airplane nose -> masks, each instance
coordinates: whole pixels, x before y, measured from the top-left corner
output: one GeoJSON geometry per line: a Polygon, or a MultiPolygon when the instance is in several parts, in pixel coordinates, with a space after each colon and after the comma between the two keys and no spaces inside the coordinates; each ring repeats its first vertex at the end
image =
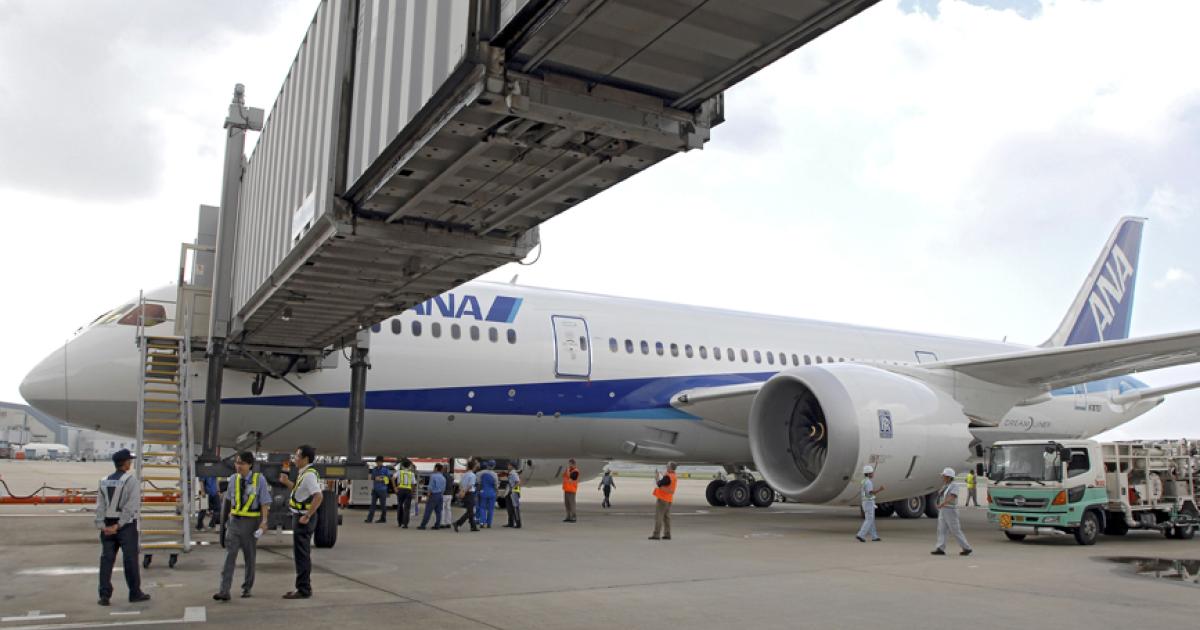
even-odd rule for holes
{"type": "Polygon", "coordinates": [[[63,420],[68,420],[68,388],[66,372],[66,360],[65,347],[56,350],[35,366],[25,377],[19,387],[20,394],[27,403],[43,412],[63,420]]]}

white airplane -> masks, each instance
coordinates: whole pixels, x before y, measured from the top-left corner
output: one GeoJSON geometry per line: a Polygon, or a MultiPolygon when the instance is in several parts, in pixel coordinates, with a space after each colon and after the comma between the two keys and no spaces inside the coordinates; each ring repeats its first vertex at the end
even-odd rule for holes
{"type": "MultiPolygon", "coordinates": [[[[588,475],[608,459],[720,464],[759,470],[766,482],[738,487],[769,504],[774,489],[793,501],[846,504],[855,501],[862,465],[872,463],[888,488],[881,501],[921,496],[934,490],[943,466],[966,467],[982,446],[1003,438],[1084,438],[1129,421],[1161,403],[1167,393],[1200,386],[1200,382],[1152,389],[1127,374],[1200,361],[1200,331],[1127,340],[1144,219],[1121,219],[1056,333],[1039,348],[484,282],[468,283],[372,328],[364,443],[366,452],[426,456],[465,454],[515,458],[580,458],[588,475]]],[[[35,407],[73,423],[133,434],[139,360],[134,341],[137,310],[132,302],[102,316],[34,368],[21,385],[22,396],[35,407]]],[[[282,380],[226,370],[220,439],[225,446],[251,430],[263,434],[262,449],[285,451],[307,442],[326,454],[345,450],[350,370],[343,360],[337,367],[286,376],[320,405],[299,420],[279,428],[312,404],[282,380]]],[[[169,308],[148,315],[150,335],[172,333],[169,308]]],[[[195,396],[202,396],[205,366],[197,360],[195,396]]],[[[557,470],[542,465],[537,481],[554,483],[557,470]]],[[[176,289],[167,286],[150,297],[172,301],[176,289]]]]}

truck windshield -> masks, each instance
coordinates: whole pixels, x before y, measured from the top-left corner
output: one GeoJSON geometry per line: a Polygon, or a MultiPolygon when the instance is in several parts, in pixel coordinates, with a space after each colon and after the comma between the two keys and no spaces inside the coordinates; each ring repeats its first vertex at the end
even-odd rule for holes
{"type": "Polygon", "coordinates": [[[995,446],[991,449],[988,478],[993,482],[1014,481],[1032,481],[1039,482],[1060,480],[1061,462],[1055,445],[1027,445],[1009,445],[995,446]]]}

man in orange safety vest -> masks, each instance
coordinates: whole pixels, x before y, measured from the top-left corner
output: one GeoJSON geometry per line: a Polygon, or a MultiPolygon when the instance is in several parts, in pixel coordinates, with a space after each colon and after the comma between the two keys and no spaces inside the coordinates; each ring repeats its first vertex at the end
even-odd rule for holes
{"type": "Polygon", "coordinates": [[[670,517],[670,510],[677,485],[676,462],[668,462],[666,474],[656,478],[656,486],[652,494],[656,497],[655,527],[653,533],[648,539],[652,540],[671,540],[670,517]]]}
{"type": "Polygon", "coordinates": [[[574,459],[568,461],[568,467],[562,477],[562,487],[564,495],[564,503],[566,511],[566,517],[563,521],[573,523],[577,521],[576,508],[576,498],[580,476],[579,470],[574,459]]]}

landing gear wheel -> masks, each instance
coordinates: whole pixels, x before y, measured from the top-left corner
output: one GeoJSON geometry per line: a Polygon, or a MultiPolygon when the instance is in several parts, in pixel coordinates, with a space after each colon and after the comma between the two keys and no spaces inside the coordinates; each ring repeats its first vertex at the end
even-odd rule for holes
{"type": "Polygon", "coordinates": [[[900,501],[893,502],[896,514],[903,519],[913,519],[920,518],[925,511],[925,497],[921,496],[916,496],[900,501]]]}
{"type": "Polygon", "coordinates": [[[152,560],[152,554],[143,554],[142,567],[144,569],[148,569],[151,564],[152,560]]]}
{"type": "Polygon", "coordinates": [[[1117,536],[1123,536],[1127,534],[1129,530],[1129,526],[1125,520],[1123,515],[1114,516],[1110,515],[1106,522],[1104,530],[1104,535],[1117,536]]]}
{"type": "Polygon", "coordinates": [[[1074,536],[1078,544],[1083,545],[1094,545],[1097,539],[1100,529],[1100,525],[1099,520],[1094,512],[1085,512],[1082,517],[1079,525],[1074,532],[1074,536]]]}
{"type": "Polygon", "coordinates": [[[326,489],[323,493],[323,500],[315,515],[316,523],[314,538],[314,545],[319,548],[332,548],[336,544],[338,527],[338,507],[336,501],[336,493],[326,489]]]}
{"type": "Polygon", "coordinates": [[[726,505],[722,491],[727,483],[724,480],[714,479],[707,485],[705,493],[706,499],[710,506],[717,507],[722,507],[726,505]]]}
{"type": "Polygon", "coordinates": [[[1026,534],[1022,534],[1005,531],[1004,534],[1007,539],[1014,542],[1021,542],[1026,538],[1026,534]]]}
{"type": "Polygon", "coordinates": [[[938,516],[938,509],[936,499],[936,493],[930,493],[924,497],[925,504],[923,510],[924,513],[927,517],[936,519],[938,516]]]}
{"type": "Polygon", "coordinates": [[[876,506],[875,513],[876,518],[887,518],[893,515],[896,510],[895,506],[891,503],[884,503],[876,506]]]}
{"type": "Polygon", "coordinates": [[[168,563],[169,568],[174,568],[178,561],[178,554],[170,554],[169,558],[168,563]]]}
{"type": "Polygon", "coordinates": [[[747,507],[751,502],[751,494],[749,485],[745,480],[737,479],[728,482],[725,486],[725,501],[729,507],[747,507]]]}
{"type": "Polygon", "coordinates": [[[775,501],[775,492],[773,488],[764,481],[760,480],[750,485],[751,501],[755,507],[764,508],[769,507],[775,501]]]}

